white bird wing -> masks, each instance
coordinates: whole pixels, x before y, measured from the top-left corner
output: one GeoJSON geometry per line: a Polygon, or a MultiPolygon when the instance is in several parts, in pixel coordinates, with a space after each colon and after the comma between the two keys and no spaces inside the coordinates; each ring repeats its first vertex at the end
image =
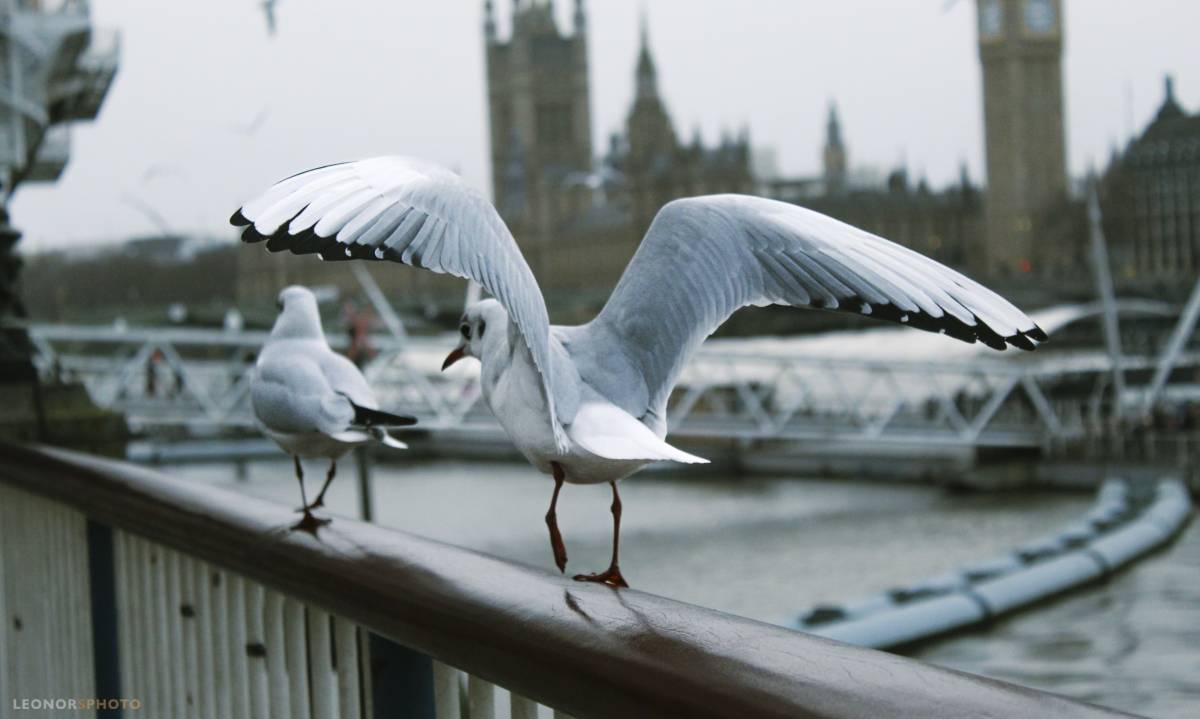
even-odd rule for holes
{"type": "Polygon", "coordinates": [[[487,199],[446,169],[414,158],[382,157],[315,168],[279,182],[235,213],[230,222],[245,227],[242,237],[247,242],[265,241],[268,251],[288,250],[295,254],[317,254],[324,260],[360,259],[388,260],[476,281],[504,306],[522,335],[541,377],[558,447],[563,452],[569,446],[555,407],[548,319],[544,300],[533,274],[507,227],[487,199]]]}
{"type": "Polygon", "coordinates": [[[737,194],[682,199],[667,204],[658,214],[603,310],[592,322],[571,333],[570,350],[585,381],[624,410],[665,432],[665,405],[681,369],[697,346],[735,311],[749,305],[779,304],[859,313],[1003,349],[1007,344],[1030,350],[1047,337],[1026,315],[989,289],[916,252],[816,212],[787,203],[737,194]]]}
{"type": "Polygon", "coordinates": [[[251,400],[256,417],[266,428],[280,433],[297,434],[316,431],[329,436],[337,436],[350,429],[355,413],[350,401],[331,387],[319,363],[310,354],[289,348],[267,346],[257,366],[251,385],[251,400]]]}

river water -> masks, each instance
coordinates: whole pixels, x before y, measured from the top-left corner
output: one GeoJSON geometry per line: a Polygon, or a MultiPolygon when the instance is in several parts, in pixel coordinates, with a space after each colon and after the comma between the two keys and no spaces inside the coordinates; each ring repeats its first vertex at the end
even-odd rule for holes
{"type": "MultiPolygon", "coordinates": [[[[997,555],[1076,518],[1092,504],[1091,495],[1052,492],[987,494],[950,492],[933,486],[766,477],[679,477],[647,472],[623,483],[622,570],[632,585],[641,590],[769,622],[786,623],[814,604],[857,598],[997,555]]],[[[923,646],[912,653],[924,660],[1158,717],[1200,717],[1200,525],[1194,524],[1176,545],[1101,585],[977,631],[923,646]]],[[[540,567],[554,569],[543,520],[553,483],[524,464],[436,462],[374,468],[376,520],[386,525],[540,567]]],[[[598,571],[607,565],[611,532],[608,487],[567,485],[559,502],[559,520],[570,558],[567,572],[598,571]]],[[[297,505],[298,493],[289,461],[253,462],[244,482],[233,482],[229,465],[195,465],[171,469],[172,473],[297,505]]],[[[326,499],[331,512],[354,517],[358,504],[352,461],[347,460],[326,499]]],[[[317,489],[325,468],[309,467],[310,492],[317,489]]]]}

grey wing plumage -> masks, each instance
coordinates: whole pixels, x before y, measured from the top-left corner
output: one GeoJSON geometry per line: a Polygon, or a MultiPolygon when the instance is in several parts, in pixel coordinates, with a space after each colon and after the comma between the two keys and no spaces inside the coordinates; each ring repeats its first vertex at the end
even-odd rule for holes
{"type": "Polygon", "coordinates": [[[232,224],[245,227],[242,237],[247,242],[266,242],[267,249],[274,252],[288,250],[295,254],[317,254],[324,260],[362,259],[388,260],[474,280],[501,302],[520,331],[540,373],[560,450],[567,448],[567,439],[555,412],[547,312],[540,288],[509,231],[489,201],[449,171],[419,160],[400,157],[383,157],[316,168],[283,180],[233,214],[232,224]]]}
{"type": "Polygon", "coordinates": [[[378,404],[373,391],[359,368],[348,358],[326,348],[316,359],[323,375],[333,391],[346,397],[357,405],[378,410],[378,404]]]}
{"type": "Polygon", "coordinates": [[[337,392],[330,386],[318,363],[303,355],[290,356],[268,358],[258,364],[251,386],[251,400],[256,417],[268,429],[283,433],[319,432],[328,435],[336,435],[351,427],[355,414],[350,400],[337,392]]]}
{"type": "Polygon", "coordinates": [[[737,309],[750,305],[779,304],[859,313],[949,335],[967,342],[980,341],[998,350],[1010,345],[1030,350],[1047,337],[1026,315],[998,295],[953,270],[915,252],[811,210],[776,201],[734,194],[676,200],[661,209],[602,312],[576,335],[573,345],[588,348],[589,362],[604,371],[584,373],[587,380],[633,415],[660,419],[679,372],[693,350],[737,309]]]}

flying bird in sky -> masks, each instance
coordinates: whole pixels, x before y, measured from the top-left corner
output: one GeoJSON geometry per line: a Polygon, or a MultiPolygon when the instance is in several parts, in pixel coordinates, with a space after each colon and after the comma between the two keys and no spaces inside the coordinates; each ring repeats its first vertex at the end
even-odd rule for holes
{"type": "Polygon", "coordinates": [[[276,7],[278,0],[262,0],[261,5],[263,9],[265,16],[268,34],[273,37],[276,33],[277,28],[276,7]]]}
{"type": "Polygon", "coordinates": [[[576,575],[574,579],[627,587],[619,566],[620,499],[617,482],[655,460],[695,463],[706,461],[667,444],[667,401],[683,367],[702,341],[740,307],[775,304],[860,314],[1003,349],[1010,345],[1030,351],[1047,336],[1031,319],[1004,299],[961,274],[902,246],[797,205],[743,195],[721,195],[674,200],[660,210],[605,306],[593,320],[581,326],[551,326],[539,286],[507,227],[489,202],[452,173],[424,161],[394,156],[319,167],[281,181],[232,215],[246,242],[266,242],[267,250],[319,255],[324,260],[388,260],[475,280],[493,296],[468,307],[460,325],[461,341],[446,359],[443,369],[468,356],[481,361],[483,396],[506,433],[532,465],[555,480],[547,521],[556,566],[564,572],[568,556],[556,520],[556,503],[563,484],[608,483],[612,489],[613,540],[610,567],[601,573],[576,575]]]}
{"type": "Polygon", "coordinates": [[[381,411],[373,393],[360,370],[348,359],[330,348],[323,333],[316,298],[308,288],[292,285],[281,292],[278,299],[280,313],[258,358],[251,386],[251,397],[254,414],[264,433],[292,457],[301,492],[303,519],[294,527],[312,532],[330,520],[316,518],[311,511],[323,506],[324,495],[335,475],[337,461],[354,447],[371,441],[402,450],[406,445],[390,436],[387,429],[416,424],[417,418],[381,411]],[[305,458],[327,458],[330,462],[324,485],[311,504],[306,497],[301,460],[305,458]]]}
{"type": "Polygon", "coordinates": [[[248,122],[242,123],[235,123],[230,126],[231,129],[241,134],[248,136],[255,136],[270,115],[270,108],[264,105],[248,122]]]}

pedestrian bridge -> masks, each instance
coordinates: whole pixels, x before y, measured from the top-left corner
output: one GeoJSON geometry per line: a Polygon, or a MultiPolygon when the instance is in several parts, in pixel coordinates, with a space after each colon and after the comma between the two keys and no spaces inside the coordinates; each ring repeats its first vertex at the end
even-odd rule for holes
{"type": "MultiPolygon", "coordinates": [[[[686,370],[669,406],[671,434],[696,439],[868,442],[961,447],[1036,447],[1080,437],[1103,425],[1111,404],[1112,361],[1103,353],[982,354],[932,336],[955,349],[946,359],[896,358],[889,351],[833,356],[808,350],[741,351],[729,342],[706,344],[686,370]]],[[[149,432],[183,427],[198,435],[253,425],[248,390],[254,359],[267,334],[261,332],[171,328],[134,328],[34,324],[28,329],[37,351],[36,361],[44,377],[83,381],[96,404],[124,415],[134,430],[149,432]]],[[[466,362],[444,374],[438,371],[443,355],[458,342],[453,337],[411,338],[382,335],[372,339],[378,354],[363,368],[384,406],[419,415],[425,428],[500,437],[500,430],[481,400],[477,371],[466,362]]],[[[1095,308],[1080,306],[1056,312],[1051,331],[1094,314],[1095,308]]],[[[922,334],[900,329],[859,336],[858,344],[885,343],[922,334]]],[[[1134,378],[1155,367],[1155,357],[1124,357],[1121,367],[1134,378]]],[[[1174,368],[1185,371],[1200,366],[1200,354],[1175,357],[1174,368]]],[[[1170,311],[1151,302],[1138,311],[1170,311]]],[[[334,348],[345,347],[343,337],[332,337],[334,348]]],[[[1137,394],[1140,386],[1130,382],[1127,391],[1137,394]]]]}
{"type": "Polygon", "coordinates": [[[37,716],[97,716],[96,706],[112,710],[104,716],[306,719],[407,717],[449,719],[564,717],[730,717],[860,719],[879,717],[1055,716],[1061,719],[1120,716],[1099,707],[638,592],[573,582],[560,576],[417,536],[339,517],[316,537],[287,529],[295,519],[290,508],[209,486],[181,482],[147,469],[71,452],[0,444],[0,705],[17,717],[25,709],[52,707],[37,716]]]}

